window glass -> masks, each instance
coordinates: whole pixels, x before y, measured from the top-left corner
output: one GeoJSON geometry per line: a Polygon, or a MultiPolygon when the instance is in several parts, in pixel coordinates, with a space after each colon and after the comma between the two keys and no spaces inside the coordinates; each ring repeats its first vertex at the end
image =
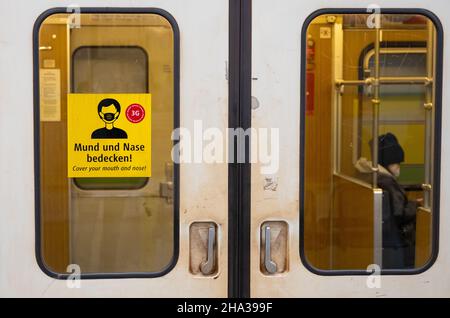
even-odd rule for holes
{"type": "MultiPolygon", "coordinates": [[[[399,182],[404,186],[408,185],[412,188],[420,187],[424,182],[424,129],[426,117],[426,111],[424,107],[426,89],[424,85],[409,84],[405,85],[380,85],[380,95],[383,101],[380,105],[379,124],[379,133],[384,134],[388,132],[394,133],[399,139],[405,151],[408,155],[402,165],[402,171],[399,177],[399,182]]],[[[400,45],[404,47],[392,47],[381,50],[380,59],[384,65],[380,70],[381,76],[392,77],[426,77],[426,49],[424,42],[422,48],[415,47],[415,42],[382,43],[381,47],[392,45],[400,45]]],[[[363,117],[362,122],[361,156],[368,158],[370,154],[369,140],[366,136],[370,134],[371,125],[370,120],[363,117]]],[[[368,61],[368,65],[363,65],[365,72],[364,78],[370,77],[374,70],[373,50],[365,56],[364,61],[368,61]]],[[[370,102],[363,104],[363,114],[369,114],[371,106],[370,102]]]]}
{"type": "Polygon", "coordinates": [[[436,129],[435,80],[437,32],[433,22],[423,15],[381,14],[379,22],[368,14],[323,14],[313,19],[306,29],[304,92],[305,109],[303,179],[304,183],[302,209],[304,220],[303,256],[313,268],[321,270],[365,270],[374,263],[384,270],[415,269],[423,267],[432,257],[434,231],[432,222],[436,212],[436,177],[433,172],[439,157],[435,152],[436,129]]]}
{"type": "Polygon", "coordinates": [[[176,183],[171,155],[172,145],[171,135],[176,115],[174,76],[175,38],[171,23],[161,15],[149,13],[82,13],[74,19],[69,14],[53,14],[45,19],[39,29],[39,110],[39,192],[39,238],[38,257],[49,272],[65,274],[70,263],[78,265],[82,274],[150,273],[164,271],[174,258],[176,183]],[[99,174],[91,177],[86,171],[76,171],[75,154],[82,151],[88,167],[95,161],[99,174]],[[83,137],[89,139],[85,149],[71,141],[91,122],[95,123],[95,130],[83,137]],[[107,162],[118,161],[117,167],[107,162]],[[114,153],[116,143],[120,153],[114,153]],[[130,161],[129,167],[124,164],[125,159],[130,161]],[[100,150],[94,149],[97,142],[100,150]],[[101,148],[105,145],[112,148],[101,148]]]}

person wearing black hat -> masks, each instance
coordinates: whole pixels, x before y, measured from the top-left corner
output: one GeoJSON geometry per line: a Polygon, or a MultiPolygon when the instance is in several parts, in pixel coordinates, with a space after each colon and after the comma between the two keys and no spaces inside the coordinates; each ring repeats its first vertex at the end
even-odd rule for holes
{"type": "MultiPolygon", "coordinates": [[[[378,187],[383,189],[383,268],[388,269],[402,269],[414,267],[415,249],[415,232],[416,212],[420,201],[409,201],[404,190],[396,179],[400,176],[400,165],[404,160],[404,152],[395,135],[391,133],[387,133],[378,137],[378,165],[377,179],[378,187]]],[[[366,174],[372,173],[372,163],[364,158],[360,158],[355,166],[359,172],[366,174]]],[[[372,140],[369,144],[372,150],[372,140]]]]}
{"type": "Polygon", "coordinates": [[[381,166],[385,168],[394,176],[398,178],[400,174],[400,163],[404,162],[404,152],[397,139],[396,136],[391,133],[387,133],[387,134],[379,136],[378,141],[378,161],[381,166]]]}

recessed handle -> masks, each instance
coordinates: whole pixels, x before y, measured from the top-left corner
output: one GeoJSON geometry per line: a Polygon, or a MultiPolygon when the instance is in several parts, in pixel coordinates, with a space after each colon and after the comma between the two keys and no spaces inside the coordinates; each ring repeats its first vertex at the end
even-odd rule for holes
{"type": "Polygon", "coordinates": [[[265,249],[264,262],[264,266],[266,270],[269,274],[273,274],[277,272],[277,265],[271,258],[271,230],[270,226],[265,226],[264,230],[265,234],[265,249]]]}
{"type": "Polygon", "coordinates": [[[207,259],[200,264],[200,271],[205,275],[209,275],[213,273],[215,267],[214,248],[216,235],[216,231],[214,226],[210,226],[208,230],[208,240],[207,245],[208,243],[207,252],[207,259]]]}

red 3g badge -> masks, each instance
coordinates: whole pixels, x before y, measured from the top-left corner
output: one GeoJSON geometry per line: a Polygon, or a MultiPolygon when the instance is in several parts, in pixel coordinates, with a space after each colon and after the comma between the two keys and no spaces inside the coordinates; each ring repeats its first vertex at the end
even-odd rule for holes
{"type": "Polygon", "coordinates": [[[132,123],[138,123],[142,121],[144,119],[145,115],[145,111],[143,107],[139,104],[137,104],[136,103],[128,106],[126,110],[126,116],[129,122],[130,121],[132,123]]]}

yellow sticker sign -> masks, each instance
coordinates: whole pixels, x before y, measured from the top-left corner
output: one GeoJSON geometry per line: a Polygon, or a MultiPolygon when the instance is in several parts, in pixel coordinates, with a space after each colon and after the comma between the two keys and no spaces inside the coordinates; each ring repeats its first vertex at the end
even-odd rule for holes
{"type": "Polygon", "coordinates": [[[151,177],[151,94],[68,94],[67,118],[68,130],[68,177],[72,178],[95,177],[151,177]]]}

